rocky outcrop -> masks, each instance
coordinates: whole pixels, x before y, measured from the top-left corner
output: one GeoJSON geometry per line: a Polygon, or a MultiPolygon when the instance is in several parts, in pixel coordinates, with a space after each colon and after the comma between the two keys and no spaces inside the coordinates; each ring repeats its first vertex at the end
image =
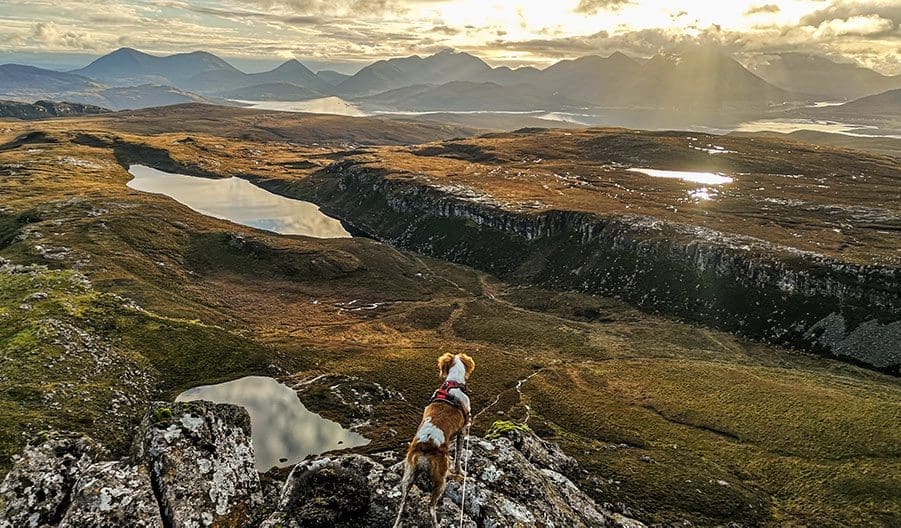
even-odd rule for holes
{"type": "Polygon", "coordinates": [[[901,270],[892,266],[852,264],[743,236],[731,235],[706,228],[639,216],[606,216],[570,211],[535,212],[452,186],[434,187],[403,179],[391,179],[376,170],[350,162],[338,162],[303,187],[279,189],[277,185],[261,183],[275,192],[311,199],[355,229],[397,246],[485,270],[511,281],[525,281],[559,289],[570,289],[617,297],[650,311],[663,313],[761,340],[831,355],[895,373],[901,366],[901,328],[895,323],[901,319],[901,270]],[[843,339],[821,338],[824,319],[840,317],[844,320],[843,339]]]}
{"type": "MultiPolygon", "coordinates": [[[[543,441],[530,432],[513,428],[490,440],[472,436],[464,456],[468,461],[468,478],[462,526],[479,527],[547,526],[572,527],[642,527],[642,523],[603,509],[576,486],[569,477],[578,471],[578,464],[553,444],[543,441]]],[[[263,525],[267,527],[283,526],[294,528],[310,526],[371,527],[391,526],[395,518],[399,499],[399,485],[403,470],[398,453],[380,453],[382,460],[353,454],[308,460],[294,467],[284,486],[276,510],[263,525]]],[[[427,484],[423,483],[413,487],[404,515],[404,526],[430,526],[427,484]]],[[[439,510],[442,526],[459,525],[461,518],[462,482],[451,480],[439,510]]]]}
{"type": "Polygon", "coordinates": [[[47,526],[57,526],[63,518],[72,501],[73,490],[79,480],[96,458],[102,454],[102,448],[93,440],[75,435],[60,433],[53,433],[33,440],[22,455],[14,459],[14,466],[0,485],[0,528],[35,528],[47,526]]]}
{"type": "Polygon", "coordinates": [[[243,408],[231,405],[219,405],[203,401],[195,401],[175,404],[154,403],[142,422],[134,443],[133,461],[147,465],[167,525],[176,528],[191,528],[197,526],[245,526],[262,499],[259,475],[255,469],[249,416],[243,408]]]}
{"type": "Polygon", "coordinates": [[[114,528],[126,526],[137,528],[163,528],[162,519],[147,469],[143,466],[134,466],[122,461],[112,461],[93,464],[84,470],[73,488],[72,501],[60,524],[60,528],[114,528]]]}
{"type": "MultiPolygon", "coordinates": [[[[31,444],[0,487],[0,524],[3,528],[36,527],[252,527],[279,528],[324,527],[387,527],[393,524],[398,504],[403,452],[389,451],[368,456],[349,454],[311,458],[295,466],[285,478],[275,471],[261,479],[254,469],[248,415],[240,407],[199,402],[173,404],[154,403],[137,432],[133,457],[122,461],[98,461],[104,452],[89,438],[56,434],[31,444]]],[[[487,438],[472,437],[464,454],[469,474],[464,504],[461,482],[451,480],[439,511],[443,526],[459,525],[470,528],[530,526],[641,528],[642,523],[605,509],[577,487],[574,480],[580,471],[576,462],[554,445],[523,429],[506,426],[487,438]]],[[[423,482],[413,487],[404,516],[404,526],[430,526],[427,505],[428,485],[423,482]]]]}

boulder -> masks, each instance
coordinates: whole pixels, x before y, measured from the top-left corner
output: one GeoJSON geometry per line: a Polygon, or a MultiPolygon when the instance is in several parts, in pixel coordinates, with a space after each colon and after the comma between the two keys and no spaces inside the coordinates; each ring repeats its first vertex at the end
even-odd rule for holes
{"type": "MultiPolygon", "coordinates": [[[[577,464],[554,444],[542,440],[528,430],[510,428],[490,440],[472,436],[468,450],[469,470],[462,526],[496,528],[521,526],[602,527],[640,528],[644,524],[600,507],[562,472],[573,474],[578,470],[577,464]]],[[[399,462],[387,467],[372,458],[353,454],[306,460],[294,468],[287,479],[276,511],[262,525],[268,528],[278,527],[295,528],[310,526],[363,527],[391,527],[394,521],[400,496],[399,485],[404,466],[399,462]]],[[[403,518],[403,526],[431,526],[428,510],[428,484],[421,480],[411,490],[403,518]]],[[[450,480],[438,513],[442,525],[459,525],[462,488],[459,482],[450,480]]]]}
{"type": "Polygon", "coordinates": [[[53,432],[40,435],[27,446],[23,454],[15,459],[14,466],[0,485],[0,528],[35,528],[49,526],[57,526],[63,517],[70,502],[76,482],[95,459],[103,454],[102,448],[91,439],[75,434],[53,432]]]}
{"type": "MultiPolygon", "coordinates": [[[[327,526],[339,528],[391,527],[394,522],[400,497],[399,487],[402,469],[397,465],[390,469],[369,457],[354,454],[326,457],[307,460],[295,466],[287,478],[278,505],[278,510],[263,523],[261,528],[304,528],[310,526],[327,526]],[[317,523],[327,521],[326,525],[317,523]]],[[[409,495],[403,526],[408,527],[432,527],[428,511],[428,492],[414,487],[409,495]]],[[[439,509],[439,517],[444,521],[455,520],[452,524],[456,526],[460,517],[460,509],[446,496],[439,509]]],[[[465,517],[464,528],[476,528],[476,523],[465,517]]]]}
{"type": "Polygon", "coordinates": [[[139,428],[133,448],[133,461],[145,463],[157,493],[163,516],[172,528],[191,528],[203,526],[246,526],[262,501],[260,478],[254,466],[254,453],[251,441],[249,414],[239,406],[199,401],[172,404],[159,402],[152,403],[139,428]]]}
{"type": "Polygon", "coordinates": [[[153,492],[148,472],[144,466],[133,466],[121,461],[96,463],[86,468],[74,486],[71,503],[58,528],[117,528],[125,526],[136,528],[163,528],[159,507],[153,492]]]}

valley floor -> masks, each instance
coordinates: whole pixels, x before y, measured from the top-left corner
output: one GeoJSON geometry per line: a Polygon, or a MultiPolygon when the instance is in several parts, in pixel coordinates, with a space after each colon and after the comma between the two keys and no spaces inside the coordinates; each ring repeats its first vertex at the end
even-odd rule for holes
{"type": "MultiPolygon", "coordinates": [[[[150,399],[173,397],[187,387],[254,374],[276,375],[291,383],[325,373],[355,376],[398,392],[405,398],[381,403],[361,432],[374,441],[363,450],[403,449],[418,422],[421,409],[435,387],[434,360],[441,352],[467,352],[479,364],[471,380],[476,430],[483,432],[497,420],[525,421],[533,430],[558,442],[588,470],[579,486],[599,501],[650,523],[716,525],[737,522],[745,526],[897,526],[901,521],[901,385],[895,377],[647,314],[608,298],[510,284],[476,270],[405,252],[366,238],[328,240],[274,235],[203,216],[169,199],[128,189],[127,164],[135,162],[211,176],[256,175],[301,180],[345,154],[337,132],[303,125],[304,116],[295,116],[296,128],[248,125],[247,139],[217,126],[214,117],[189,115],[184,122],[205,122],[204,130],[163,130],[132,117],[0,123],[0,348],[0,474],[29,439],[47,427],[88,432],[121,454],[150,399]],[[377,307],[370,310],[347,309],[354,299],[377,307]]],[[[307,407],[345,424],[354,419],[311,392],[302,400],[307,407]]],[[[421,141],[444,138],[447,131],[423,129],[421,141]]],[[[358,131],[361,137],[377,137],[379,128],[358,131]]]]}

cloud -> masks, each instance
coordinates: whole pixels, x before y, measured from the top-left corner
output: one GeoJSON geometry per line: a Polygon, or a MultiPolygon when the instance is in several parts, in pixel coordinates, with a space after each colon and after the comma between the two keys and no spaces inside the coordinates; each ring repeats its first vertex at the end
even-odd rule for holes
{"type": "Polygon", "coordinates": [[[614,11],[620,9],[626,5],[633,3],[633,0],[580,0],[579,5],[575,8],[575,12],[593,15],[603,10],[612,10],[614,11]]]}
{"type": "Polygon", "coordinates": [[[30,39],[34,41],[51,47],[82,50],[97,50],[103,48],[103,43],[99,41],[89,33],[79,31],[62,29],[53,22],[38,22],[33,25],[30,39]]]}
{"type": "Polygon", "coordinates": [[[766,5],[751,6],[744,14],[750,16],[760,14],[773,14],[781,12],[781,8],[777,5],[773,4],[764,4],[766,5]]]}
{"type": "Polygon", "coordinates": [[[164,0],[149,2],[137,0],[0,0],[7,9],[0,8],[0,51],[71,52],[79,50],[108,52],[124,43],[157,55],[203,49],[228,57],[260,58],[293,57],[303,60],[349,64],[415,54],[422,55],[448,46],[474,53],[495,64],[538,65],[589,54],[608,55],[618,50],[637,57],[677,51],[687,46],[715,46],[741,56],[792,51],[842,57],[890,74],[901,73],[901,3],[897,0],[746,0],[720,3],[715,10],[703,1],[674,3],[663,0],[569,0],[565,2],[497,0],[164,0]]]}
{"type": "Polygon", "coordinates": [[[824,22],[839,19],[846,20],[853,17],[877,15],[892,22],[894,26],[898,26],[901,19],[901,3],[895,0],[882,1],[878,0],[862,1],[853,1],[837,0],[832,2],[825,8],[816,11],[801,18],[800,25],[818,26],[824,22]]]}
{"type": "Polygon", "coordinates": [[[884,35],[891,32],[895,29],[896,25],[893,21],[874,14],[866,16],[853,16],[846,19],[834,19],[822,22],[817,28],[814,34],[818,38],[849,35],[858,36],[873,36],[884,35]]]}
{"type": "Polygon", "coordinates": [[[291,13],[310,15],[377,15],[392,11],[403,10],[403,3],[396,0],[240,0],[241,3],[267,10],[280,10],[291,13]]]}

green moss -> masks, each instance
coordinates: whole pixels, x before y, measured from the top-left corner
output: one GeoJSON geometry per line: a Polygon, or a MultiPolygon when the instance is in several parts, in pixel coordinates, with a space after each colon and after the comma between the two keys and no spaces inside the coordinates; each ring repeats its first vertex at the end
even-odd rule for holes
{"type": "Polygon", "coordinates": [[[158,424],[167,423],[171,420],[173,415],[171,408],[165,407],[154,409],[153,416],[153,423],[158,424]]]}
{"type": "Polygon", "coordinates": [[[530,431],[528,425],[515,423],[510,421],[501,421],[499,420],[492,423],[492,424],[485,433],[484,437],[489,440],[496,439],[511,431],[530,431]]]}

